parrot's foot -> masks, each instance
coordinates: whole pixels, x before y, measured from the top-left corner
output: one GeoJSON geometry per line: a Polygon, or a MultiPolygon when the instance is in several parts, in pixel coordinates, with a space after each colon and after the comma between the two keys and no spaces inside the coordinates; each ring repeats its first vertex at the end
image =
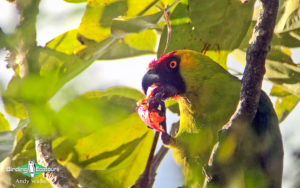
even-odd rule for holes
{"type": "Polygon", "coordinates": [[[174,146],[172,147],[176,146],[176,139],[167,133],[165,133],[165,132],[161,134],[161,139],[164,145],[169,146],[174,146]]]}
{"type": "Polygon", "coordinates": [[[161,139],[163,143],[163,144],[167,145],[171,142],[169,141],[173,138],[167,133],[162,133],[161,138],[161,139]]]}

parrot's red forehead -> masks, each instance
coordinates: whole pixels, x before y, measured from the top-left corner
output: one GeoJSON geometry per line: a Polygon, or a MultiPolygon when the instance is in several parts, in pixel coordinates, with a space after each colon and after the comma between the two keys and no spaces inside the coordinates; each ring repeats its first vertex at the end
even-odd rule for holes
{"type": "Polygon", "coordinates": [[[174,51],[166,54],[162,54],[158,60],[153,60],[153,61],[149,63],[148,68],[149,69],[156,67],[159,65],[163,66],[166,65],[166,64],[170,58],[171,57],[173,57],[176,51],[174,51]]]}

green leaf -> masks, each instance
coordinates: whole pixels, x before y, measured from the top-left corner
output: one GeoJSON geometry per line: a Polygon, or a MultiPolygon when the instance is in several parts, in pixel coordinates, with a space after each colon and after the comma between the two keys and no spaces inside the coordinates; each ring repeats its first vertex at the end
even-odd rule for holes
{"type": "MultiPolygon", "coordinates": [[[[170,52],[176,50],[189,49],[204,53],[225,68],[227,68],[226,66],[228,51],[223,49],[218,46],[215,46],[211,44],[206,43],[205,41],[192,24],[189,19],[187,4],[179,3],[171,14],[170,16],[172,27],[172,31],[171,36],[168,47],[166,52],[170,52]]],[[[167,27],[164,27],[161,37],[158,49],[158,58],[162,54],[164,50],[166,45],[167,35],[167,27]]]]}
{"type": "MultiPolygon", "coordinates": [[[[122,37],[124,36],[124,32],[129,33],[135,32],[139,32],[150,27],[155,24],[159,21],[163,14],[160,10],[155,7],[159,0],[146,0],[142,1],[130,0],[89,0],[87,4],[86,10],[81,23],[78,30],[80,35],[88,39],[98,42],[102,41],[110,36],[112,26],[112,32],[116,36],[117,33],[122,33],[122,37]],[[136,15],[137,17],[129,20],[136,15]],[[122,20],[120,19],[130,19],[128,20],[122,20]],[[113,20],[117,18],[119,20],[113,20]]],[[[165,0],[161,3],[170,4],[174,2],[174,0],[165,0]]]]}
{"type": "MultiPolygon", "coordinates": [[[[300,35],[296,36],[295,34],[298,32],[290,32],[288,33],[282,33],[278,34],[274,33],[272,39],[271,45],[274,46],[282,46],[288,48],[295,48],[300,46],[300,35]]],[[[298,33],[300,32],[299,30],[298,33]]]]}
{"type": "Polygon", "coordinates": [[[0,132],[5,131],[9,131],[10,130],[10,126],[8,121],[7,121],[4,116],[0,111],[0,132]]]}
{"type": "Polygon", "coordinates": [[[271,88],[270,95],[272,96],[283,97],[290,96],[291,94],[285,90],[277,86],[273,85],[272,90],[271,88]]]}
{"type": "Polygon", "coordinates": [[[3,96],[4,101],[6,110],[9,114],[22,119],[26,119],[28,117],[28,113],[25,104],[30,103],[45,103],[67,82],[76,76],[90,65],[93,61],[85,61],[81,59],[75,55],[68,55],[64,53],[53,50],[49,48],[36,48],[35,50],[39,55],[40,71],[37,75],[32,73],[21,79],[20,77],[16,76],[11,80],[6,91],[3,96]]]}
{"type": "MultiPolygon", "coordinates": [[[[272,82],[276,85],[296,96],[300,97],[300,67],[292,62],[290,58],[286,58],[286,54],[285,54],[277,49],[272,49],[268,56],[267,55],[266,64],[266,77],[272,82]],[[283,60],[289,60],[287,61],[281,61],[283,60]]],[[[234,50],[231,54],[236,60],[244,65],[245,65],[246,54],[244,51],[240,50],[234,50]]]]}
{"type": "MultiPolygon", "coordinates": [[[[115,188],[124,187],[129,187],[136,182],[139,176],[143,171],[145,167],[148,157],[153,139],[153,134],[150,132],[145,134],[134,139],[130,138],[130,140],[127,139],[121,142],[123,144],[116,148],[114,147],[103,149],[105,150],[99,148],[100,150],[97,155],[88,159],[82,162],[85,164],[89,164],[89,165],[81,171],[78,177],[79,182],[83,185],[87,187],[110,187],[115,188]],[[88,163],[92,162],[91,164],[88,163]]],[[[111,141],[111,139],[107,141],[111,141]]]]}
{"type": "Polygon", "coordinates": [[[279,18],[277,23],[275,27],[275,33],[280,33],[293,31],[300,30],[300,1],[298,0],[287,0],[281,5],[283,6],[278,9],[283,11],[283,13],[279,15],[282,16],[279,18]]]}
{"type": "Polygon", "coordinates": [[[154,26],[156,24],[160,21],[163,15],[163,13],[162,11],[155,14],[143,16],[138,16],[131,19],[125,20],[119,19],[115,19],[112,21],[111,30],[112,36],[117,38],[121,38],[131,33],[137,33],[154,26]]]}
{"type": "Polygon", "coordinates": [[[41,103],[39,104],[28,104],[29,117],[32,125],[33,126],[35,131],[41,136],[48,136],[52,134],[53,136],[54,132],[54,128],[53,124],[55,120],[55,112],[51,109],[49,104],[45,103],[46,104],[41,103]]]}
{"type": "Polygon", "coordinates": [[[28,120],[21,120],[18,126],[15,130],[11,131],[1,131],[0,134],[0,162],[12,153],[15,147],[16,134],[19,132],[17,131],[27,126],[28,122],[28,120]]]}
{"type": "Polygon", "coordinates": [[[0,161],[2,161],[4,159],[12,152],[14,144],[15,136],[14,132],[10,131],[4,131],[0,132],[0,161]]]}
{"type": "Polygon", "coordinates": [[[94,131],[99,130],[104,127],[109,127],[118,122],[126,118],[131,114],[136,114],[135,110],[136,106],[136,101],[144,97],[144,95],[140,92],[134,89],[123,87],[117,87],[102,91],[90,91],[75,99],[62,108],[58,114],[58,128],[62,134],[76,140],[76,138],[90,134],[94,131]]]}
{"type": "Polygon", "coordinates": [[[232,1],[214,0],[216,1],[205,0],[200,3],[196,0],[189,0],[189,7],[188,9],[192,24],[195,28],[196,33],[198,34],[200,38],[205,44],[209,45],[209,49],[232,50],[238,47],[247,32],[251,22],[252,18],[253,9],[255,1],[250,1],[246,3],[242,3],[239,1],[232,1]]]}
{"type": "Polygon", "coordinates": [[[114,59],[131,57],[140,55],[149,54],[154,54],[156,45],[157,37],[156,33],[152,30],[145,30],[145,31],[138,33],[134,34],[130,34],[124,37],[124,39],[121,39],[114,41],[114,43],[110,45],[104,54],[99,58],[100,60],[105,59],[114,59]]]}
{"type": "Polygon", "coordinates": [[[73,29],[58,36],[49,42],[47,43],[47,47],[48,47],[57,51],[60,52],[71,55],[71,54],[75,54],[76,52],[84,47],[77,39],[78,30],[77,29],[73,29]]]}
{"type": "MultiPolygon", "coordinates": [[[[233,49],[239,46],[247,32],[251,22],[254,1],[243,4],[238,1],[231,2],[225,1],[203,1],[200,3],[196,1],[190,0],[188,5],[184,3],[178,4],[170,16],[172,27],[171,39],[169,43],[168,52],[181,49],[191,49],[196,51],[205,53],[207,51],[212,51],[206,54],[216,61],[221,65],[226,68],[226,63],[228,52],[233,49]],[[232,28],[235,28],[233,32],[232,28]]],[[[167,36],[167,27],[165,27],[162,34],[159,46],[158,55],[162,54],[166,44],[167,36]]]]}
{"type": "Polygon", "coordinates": [[[32,125],[27,123],[30,122],[25,120],[22,122],[20,122],[18,127],[23,128],[18,131],[15,131],[15,133],[17,137],[16,145],[12,153],[11,152],[12,163],[12,167],[18,167],[28,163],[28,160],[32,159],[36,159],[35,146],[34,136],[33,134],[32,125]]]}
{"type": "Polygon", "coordinates": [[[285,119],[298,103],[300,98],[294,95],[289,95],[291,96],[279,97],[277,99],[275,105],[275,110],[279,120],[279,122],[281,122],[285,119]]]}
{"type": "Polygon", "coordinates": [[[127,57],[149,53],[153,53],[155,49],[157,36],[155,32],[151,30],[146,30],[153,26],[153,25],[158,23],[163,13],[157,13],[145,16],[140,16],[127,20],[113,20],[111,28],[112,34],[105,38],[103,38],[101,42],[94,42],[91,40],[85,39],[85,36],[81,37],[87,44],[87,48],[83,49],[78,52],[78,56],[84,59],[109,59],[127,57]],[[122,38],[122,40],[117,40],[122,38]]]}
{"type": "Polygon", "coordinates": [[[127,4],[126,0],[119,0],[115,1],[111,0],[89,0],[86,7],[86,10],[82,19],[82,21],[78,29],[79,33],[86,38],[99,42],[110,36],[110,28],[112,21],[112,19],[121,16],[125,15],[128,7],[127,4]]]}
{"type": "Polygon", "coordinates": [[[279,40],[281,45],[288,47],[299,47],[300,45],[300,1],[298,0],[286,0],[284,1],[282,0],[279,7],[277,18],[277,20],[274,32],[274,36],[272,42],[274,41],[278,43],[279,40]]]}
{"type": "Polygon", "coordinates": [[[179,115],[180,115],[179,106],[177,102],[178,101],[172,100],[166,100],[165,103],[166,106],[171,112],[176,113],[179,115]]]}
{"type": "Polygon", "coordinates": [[[144,169],[150,150],[153,139],[153,131],[149,129],[140,119],[135,110],[136,106],[136,101],[145,97],[142,93],[134,89],[123,87],[117,87],[102,91],[94,91],[88,92],[77,98],[62,108],[58,115],[58,127],[61,133],[65,137],[58,138],[53,142],[54,152],[58,159],[65,165],[76,175],[81,185],[88,187],[128,187],[136,181],[144,169]]]}
{"type": "Polygon", "coordinates": [[[291,94],[285,90],[279,87],[274,85],[271,90],[270,94],[271,96],[275,96],[277,97],[275,105],[275,111],[278,117],[279,121],[280,122],[281,122],[285,119],[298,103],[299,102],[299,98],[296,96],[291,94]]]}
{"type": "MultiPolygon", "coordinates": [[[[286,32],[288,33],[273,33],[273,35],[271,43],[271,48],[290,48],[299,47],[300,45],[300,38],[298,38],[298,39],[291,35],[291,32],[286,32]]],[[[256,23],[255,21],[252,21],[247,33],[244,38],[239,47],[240,49],[245,50],[249,45],[249,40],[251,39],[254,27],[256,23]]]]}
{"type": "Polygon", "coordinates": [[[116,95],[123,97],[124,97],[135,100],[139,100],[145,97],[143,93],[133,88],[127,87],[111,87],[104,91],[101,91],[97,90],[88,92],[83,95],[84,96],[87,98],[91,98],[89,99],[95,98],[107,96],[111,96],[116,95]]]}
{"type": "Polygon", "coordinates": [[[21,119],[25,119],[28,117],[28,113],[23,101],[19,96],[22,83],[22,81],[20,77],[16,76],[12,78],[8,85],[7,89],[4,93],[2,97],[3,99],[5,111],[9,114],[16,117],[21,119]]]}
{"type": "MultiPolygon", "coordinates": [[[[158,10],[153,6],[159,1],[155,0],[139,1],[138,2],[131,0],[126,1],[124,0],[108,0],[104,1],[96,0],[90,0],[87,6],[85,14],[78,30],[79,39],[83,44],[87,45],[87,47],[78,51],[77,55],[83,59],[95,60],[96,59],[110,59],[128,57],[149,53],[153,53],[156,45],[156,34],[152,31],[144,31],[158,24],[163,15],[163,11],[158,10]],[[142,10],[138,10],[139,7],[142,10]]],[[[168,4],[175,1],[173,0],[161,1],[168,4]]],[[[170,9],[175,3],[174,3],[168,8],[170,9]]]]}
{"type": "Polygon", "coordinates": [[[82,3],[88,1],[86,0],[63,0],[69,3],[82,3]]]}

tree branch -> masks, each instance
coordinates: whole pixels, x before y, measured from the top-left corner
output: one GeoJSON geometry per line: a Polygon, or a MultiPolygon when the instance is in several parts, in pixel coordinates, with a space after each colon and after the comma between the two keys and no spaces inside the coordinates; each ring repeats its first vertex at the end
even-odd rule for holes
{"type": "Polygon", "coordinates": [[[257,110],[263,78],[265,73],[265,62],[267,54],[270,49],[270,43],[272,39],[276,18],[278,7],[278,0],[261,0],[261,4],[260,13],[250,41],[250,44],[247,50],[246,59],[246,65],[242,82],[240,101],[239,105],[231,121],[238,118],[242,118],[248,122],[251,122],[253,119],[257,110]]]}
{"type": "Polygon", "coordinates": [[[155,178],[156,174],[157,173],[150,170],[153,168],[151,168],[153,160],[156,147],[160,133],[161,132],[156,131],[155,134],[155,135],[150,152],[145,169],[143,173],[141,174],[139,178],[134,185],[131,186],[131,188],[151,188],[153,185],[155,178]]]}
{"type": "Polygon", "coordinates": [[[278,0],[260,0],[261,5],[260,9],[260,13],[250,41],[250,44],[247,50],[246,61],[246,66],[244,72],[240,97],[240,101],[236,110],[227,124],[222,129],[219,133],[219,141],[215,147],[210,160],[208,169],[205,170],[212,179],[209,181],[218,181],[218,177],[226,176],[226,174],[219,174],[223,172],[218,172],[219,166],[226,164],[226,161],[221,164],[218,161],[214,160],[215,156],[220,150],[224,149],[224,142],[229,138],[233,138],[237,146],[239,145],[243,134],[252,121],[256,113],[260,97],[262,82],[265,72],[265,61],[267,54],[270,49],[270,44],[274,30],[278,6],[278,0]]]}
{"type": "Polygon", "coordinates": [[[52,151],[52,145],[51,140],[43,138],[36,138],[36,147],[37,159],[38,163],[47,168],[56,168],[60,171],[45,172],[44,176],[45,176],[47,180],[51,183],[52,187],[58,188],[65,187],[69,187],[76,188],[78,187],[78,183],[77,181],[68,170],[67,168],[58,163],[52,151]]]}
{"type": "Polygon", "coordinates": [[[272,37],[275,24],[278,7],[278,0],[261,0],[260,14],[252,35],[246,57],[246,65],[242,81],[242,85],[240,99],[237,109],[233,115],[228,123],[222,128],[222,132],[225,133],[234,132],[238,135],[243,132],[245,128],[253,119],[257,110],[259,100],[263,77],[265,73],[265,61],[267,54],[270,49],[270,44],[272,37]]]}
{"type": "MultiPolygon", "coordinates": [[[[158,140],[159,136],[159,132],[156,132],[155,135],[152,146],[147,163],[146,168],[137,181],[131,188],[151,188],[153,185],[155,180],[156,174],[157,169],[169,150],[169,148],[164,147],[166,146],[161,146],[159,150],[154,157],[154,154],[155,150],[158,140]]],[[[179,122],[175,122],[177,123],[173,123],[171,129],[170,133],[171,137],[176,135],[179,128],[179,122]]],[[[163,126],[166,131],[166,119],[163,123],[163,126]]]]}

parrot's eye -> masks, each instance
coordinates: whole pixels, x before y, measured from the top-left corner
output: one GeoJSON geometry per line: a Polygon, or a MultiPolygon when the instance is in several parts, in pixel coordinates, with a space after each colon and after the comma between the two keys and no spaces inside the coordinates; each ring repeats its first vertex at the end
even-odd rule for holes
{"type": "Polygon", "coordinates": [[[172,69],[175,69],[177,66],[177,62],[174,60],[169,63],[169,67],[172,69]]]}

